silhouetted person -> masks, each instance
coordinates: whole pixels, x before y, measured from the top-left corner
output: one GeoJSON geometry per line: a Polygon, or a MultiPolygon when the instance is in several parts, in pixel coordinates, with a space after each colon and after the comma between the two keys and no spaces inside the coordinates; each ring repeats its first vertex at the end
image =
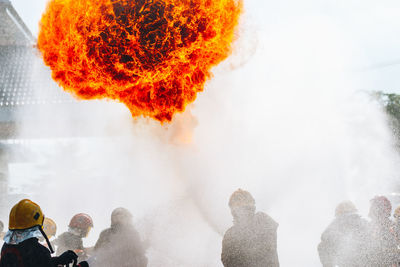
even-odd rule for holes
{"type": "Polygon", "coordinates": [[[132,215],[126,208],[117,208],[112,212],[111,219],[111,227],[101,232],[98,240],[94,248],[96,263],[94,266],[109,267],[115,266],[122,267],[146,267],[148,262],[145,252],[144,246],[140,238],[139,234],[134,227],[132,223],[132,215]]]}
{"type": "Polygon", "coordinates": [[[86,260],[88,257],[85,249],[83,245],[83,238],[87,237],[90,231],[93,226],[93,221],[91,217],[87,214],[83,213],[75,214],[68,225],[68,231],[58,236],[54,243],[57,247],[57,256],[61,253],[66,250],[71,250],[75,252],[79,256],[79,260],[86,260]]]}
{"type": "Polygon", "coordinates": [[[321,237],[321,241],[318,247],[318,250],[321,262],[324,267],[332,267],[336,266],[343,267],[358,267],[365,266],[367,260],[366,247],[368,240],[368,226],[367,221],[357,214],[357,210],[354,204],[349,201],[340,203],[336,208],[335,213],[335,218],[323,233],[321,237]]]}
{"type": "Polygon", "coordinates": [[[271,217],[264,213],[260,212],[256,213],[255,201],[249,192],[239,189],[232,194],[229,201],[229,205],[233,218],[233,226],[225,233],[222,244],[222,251],[221,258],[222,262],[225,267],[278,267],[279,263],[277,251],[277,231],[278,223],[274,221],[271,217]]]}
{"type": "Polygon", "coordinates": [[[397,244],[396,236],[394,232],[394,224],[390,219],[392,208],[390,201],[385,196],[377,196],[370,201],[370,205],[369,216],[371,220],[369,224],[369,231],[370,239],[368,251],[368,264],[365,266],[395,266],[399,262],[399,251],[397,244]]]}

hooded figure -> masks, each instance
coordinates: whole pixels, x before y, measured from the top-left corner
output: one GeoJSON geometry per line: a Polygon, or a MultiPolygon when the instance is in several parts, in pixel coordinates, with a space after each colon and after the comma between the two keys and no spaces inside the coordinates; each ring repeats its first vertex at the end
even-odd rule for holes
{"type": "Polygon", "coordinates": [[[233,193],[230,199],[229,204],[233,218],[233,226],[225,233],[222,244],[222,251],[221,258],[222,262],[225,267],[278,267],[279,263],[277,251],[277,230],[278,224],[271,217],[264,213],[260,212],[256,213],[255,201],[249,192],[240,189],[233,193]]]}
{"type": "MultiPolygon", "coordinates": [[[[76,264],[77,256],[73,251],[67,251],[58,257],[51,257],[52,248],[45,233],[42,228],[44,216],[39,206],[35,203],[27,199],[22,200],[13,207],[10,213],[9,224],[9,229],[4,238],[5,243],[2,248],[1,252],[0,267],[56,267],[59,265],[66,265],[75,262],[76,264]],[[49,249],[40,244],[38,238],[42,236],[45,238],[48,244],[49,249]]],[[[87,262],[81,262],[79,266],[84,267],[88,266],[87,262]]]]}
{"type": "Polygon", "coordinates": [[[370,239],[368,250],[368,263],[366,266],[377,267],[396,266],[400,262],[399,251],[397,244],[396,236],[394,228],[394,224],[390,219],[392,208],[391,202],[385,196],[377,196],[370,201],[370,205],[369,216],[371,220],[368,227],[370,239]]]}
{"type": "Polygon", "coordinates": [[[85,249],[83,245],[83,238],[87,237],[90,231],[93,226],[93,221],[91,217],[87,214],[83,213],[75,214],[68,225],[68,231],[60,235],[54,242],[57,247],[57,255],[61,254],[64,250],[71,250],[75,252],[79,256],[79,260],[86,260],[88,257],[85,249]]]}
{"type": "Polygon", "coordinates": [[[134,227],[132,223],[132,215],[126,208],[117,208],[112,212],[111,219],[111,227],[101,232],[98,240],[95,245],[94,250],[96,262],[95,266],[108,267],[112,267],[116,266],[121,267],[147,267],[147,258],[145,255],[145,251],[144,246],[140,238],[139,234],[134,227]]]}
{"type": "Polygon", "coordinates": [[[357,213],[358,212],[354,204],[349,201],[340,203],[336,208],[335,213],[335,218],[323,233],[321,237],[321,241],[318,247],[318,250],[321,262],[324,267],[331,267],[335,266],[344,267],[358,267],[365,266],[367,260],[366,247],[368,241],[367,226],[367,221],[361,218],[357,213]]]}

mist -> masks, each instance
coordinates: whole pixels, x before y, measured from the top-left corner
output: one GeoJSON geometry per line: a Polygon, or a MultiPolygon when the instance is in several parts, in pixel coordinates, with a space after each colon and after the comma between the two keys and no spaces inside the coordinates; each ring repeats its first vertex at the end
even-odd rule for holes
{"type": "MultiPolygon", "coordinates": [[[[316,1],[306,1],[304,5],[293,1],[285,1],[281,4],[247,1],[246,8],[231,57],[213,70],[214,75],[196,101],[182,114],[177,115],[172,123],[163,125],[145,118],[133,119],[125,106],[108,101],[95,101],[90,113],[85,114],[71,107],[64,107],[54,112],[54,106],[44,107],[37,111],[25,110],[21,113],[20,137],[24,139],[33,131],[38,138],[29,141],[30,154],[24,156],[29,164],[15,164],[10,167],[11,190],[22,193],[39,203],[47,216],[55,220],[59,226],[58,233],[64,232],[70,219],[75,213],[86,212],[94,218],[94,228],[85,241],[86,246],[93,246],[101,230],[109,226],[111,211],[120,206],[128,208],[134,216],[134,221],[143,238],[149,240],[151,244],[147,254],[150,266],[222,266],[220,258],[222,235],[233,223],[227,203],[232,192],[239,188],[249,190],[256,200],[257,210],[266,212],[278,222],[278,252],[281,266],[320,266],[317,250],[320,235],[333,217],[336,204],[347,199],[354,201],[365,217],[370,198],[377,194],[386,194],[398,189],[398,171],[399,157],[394,147],[394,141],[382,108],[371,98],[368,90],[379,81],[379,73],[360,70],[380,60],[379,53],[370,53],[372,45],[355,33],[359,25],[356,19],[375,11],[372,20],[381,21],[385,8],[370,9],[372,1],[367,1],[364,8],[369,12],[357,12],[354,20],[347,12],[358,6],[355,1],[320,4],[316,1]],[[55,128],[64,133],[58,138],[44,139],[55,128]]],[[[379,29],[367,27],[364,31],[375,37],[379,29]]],[[[384,6],[398,5],[389,0],[384,6]]]]}

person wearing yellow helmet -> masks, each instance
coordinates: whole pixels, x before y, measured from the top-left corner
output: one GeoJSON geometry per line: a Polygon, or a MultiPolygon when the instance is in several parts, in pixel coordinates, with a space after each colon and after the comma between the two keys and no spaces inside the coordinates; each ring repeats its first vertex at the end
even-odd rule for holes
{"type": "Polygon", "coordinates": [[[400,206],[398,206],[395,210],[393,216],[394,217],[396,221],[400,221],[400,206]]]}
{"type": "Polygon", "coordinates": [[[4,228],[4,224],[1,220],[0,223],[0,240],[3,240],[4,236],[4,231],[3,233],[4,228]]]}
{"type": "Polygon", "coordinates": [[[229,205],[233,218],[233,226],[227,230],[223,238],[222,245],[221,261],[225,267],[241,267],[258,266],[279,267],[279,261],[277,251],[277,233],[278,223],[274,221],[271,217],[264,213],[256,211],[255,201],[251,194],[245,190],[239,189],[232,194],[229,201],[229,205]]]}
{"type": "Polygon", "coordinates": [[[367,221],[360,216],[356,207],[351,201],[344,201],[337,205],[335,212],[335,217],[326,229],[321,236],[321,241],[318,246],[318,252],[323,267],[340,266],[366,266],[367,260],[366,248],[368,239],[367,229],[367,221]]]}
{"type": "MultiPolygon", "coordinates": [[[[23,199],[12,208],[9,217],[9,229],[4,238],[5,243],[4,244],[1,251],[0,267],[20,266],[25,267],[56,267],[59,265],[66,265],[72,263],[76,264],[77,256],[73,251],[67,251],[58,257],[51,257],[52,248],[45,233],[42,228],[45,217],[39,205],[27,199],[23,199]],[[44,237],[48,243],[49,249],[40,244],[38,239],[41,235],[44,237]]],[[[88,267],[87,262],[82,262],[77,266],[88,267]]]]}
{"type": "MultiPolygon", "coordinates": [[[[42,228],[45,233],[50,241],[53,247],[53,244],[51,240],[55,237],[57,229],[56,223],[50,218],[45,217],[42,228]]],[[[47,242],[46,243],[44,237],[40,237],[39,240],[41,244],[47,247],[48,247],[47,242]]]]}
{"type": "Polygon", "coordinates": [[[47,218],[47,216],[44,220],[43,227],[44,232],[45,232],[49,239],[50,239],[56,236],[57,228],[57,226],[55,222],[51,218],[47,218]]]}

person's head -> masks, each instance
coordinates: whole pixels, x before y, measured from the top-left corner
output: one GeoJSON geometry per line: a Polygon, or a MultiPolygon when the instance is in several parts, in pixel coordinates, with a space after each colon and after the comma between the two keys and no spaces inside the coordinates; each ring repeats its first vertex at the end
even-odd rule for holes
{"type": "Polygon", "coordinates": [[[13,206],[10,212],[9,219],[9,230],[13,231],[33,229],[35,226],[39,230],[45,239],[47,243],[51,253],[54,253],[53,249],[49,241],[47,236],[43,230],[44,215],[39,205],[35,203],[28,199],[23,199],[13,206]]]}
{"type": "Polygon", "coordinates": [[[370,204],[369,217],[373,220],[383,220],[388,218],[391,216],[392,206],[390,201],[384,196],[377,196],[372,199],[371,198],[370,204]]]}
{"type": "Polygon", "coordinates": [[[0,233],[4,231],[4,224],[1,220],[0,223],[0,233]]]}
{"type": "Polygon", "coordinates": [[[15,205],[13,207],[10,212],[9,219],[9,230],[23,230],[32,228],[36,226],[42,227],[44,220],[44,215],[39,205],[27,199],[23,199],[15,205]]]}
{"type": "Polygon", "coordinates": [[[68,226],[73,232],[78,234],[81,237],[87,237],[90,231],[93,226],[93,221],[91,217],[87,214],[83,213],[80,213],[73,216],[68,226]]]}
{"type": "Polygon", "coordinates": [[[340,217],[352,214],[356,214],[358,211],[354,204],[350,201],[344,201],[337,205],[336,209],[335,210],[335,217],[340,217]]]}
{"type": "Polygon", "coordinates": [[[45,218],[44,221],[43,225],[43,229],[46,234],[48,237],[49,238],[54,237],[56,234],[57,228],[56,224],[53,220],[49,218],[45,218]]]}
{"type": "Polygon", "coordinates": [[[114,209],[111,215],[111,226],[124,225],[126,225],[131,224],[132,220],[132,214],[126,208],[120,207],[115,209],[114,209]]]}
{"type": "Polygon", "coordinates": [[[393,216],[397,222],[400,222],[400,206],[396,208],[394,212],[393,216]]]}
{"type": "Polygon", "coordinates": [[[231,210],[231,213],[234,219],[234,223],[239,223],[253,217],[255,213],[256,208],[255,205],[255,201],[251,194],[247,191],[240,189],[239,189],[233,193],[230,198],[229,202],[229,206],[231,210]]]}

